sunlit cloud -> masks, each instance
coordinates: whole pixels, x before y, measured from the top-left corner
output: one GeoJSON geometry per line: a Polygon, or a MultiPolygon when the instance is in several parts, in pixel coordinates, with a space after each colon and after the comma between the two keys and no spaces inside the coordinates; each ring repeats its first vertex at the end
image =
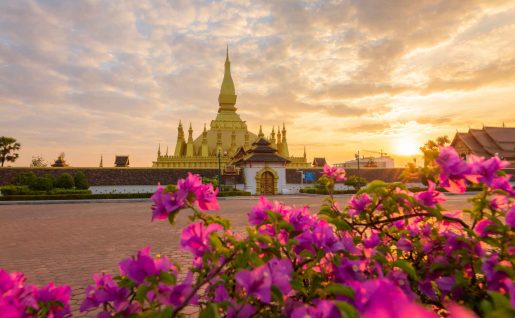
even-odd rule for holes
{"type": "Polygon", "coordinates": [[[287,124],[290,152],[300,155],[306,145],[309,157],[324,156],[332,163],[351,159],[359,149],[382,150],[391,154],[413,156],[416,146],[431,138],[482,125],[515,125],[515,90],[515,4],[511,1],[370,1],[366,0],[330,1],[161,1],[71,1],[55,2],[33,1],[5,1],[0,4],[0,134],[16,137],[22,144],[21,156],[16,165],[28,165],[33,154],[41,154],[48,162],[64,151],[71,165],[96,166],[102,153],[107,166],[116,154],[130,154],[132,166],[150,166],[156,155],[157,143],[174,148],[177,121],[191,122],[196,134],[216,116],[217,96],[222,77],[226,44],[230,47],[233,75],[238,96],[237,106],[242,117],[255,132],[261,124],[268,134],[274,125],[287,124]]]}

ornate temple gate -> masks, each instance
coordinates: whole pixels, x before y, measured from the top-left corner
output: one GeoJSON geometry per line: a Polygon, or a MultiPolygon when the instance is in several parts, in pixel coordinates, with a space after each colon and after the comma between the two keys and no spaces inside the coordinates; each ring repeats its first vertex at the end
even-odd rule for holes
{"type": "Polygon", "coordinates": [[[265,171],[261,174],[260,181],[260,194],[267,195],[271,195],[275,194],[274,191],[275,184],[274,175],[269,171],[265,171]]]}

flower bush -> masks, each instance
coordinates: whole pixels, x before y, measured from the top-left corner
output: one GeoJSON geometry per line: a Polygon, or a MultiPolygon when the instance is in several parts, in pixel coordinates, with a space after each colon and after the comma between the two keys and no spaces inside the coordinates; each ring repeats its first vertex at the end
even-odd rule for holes
{"type": "MultiPolygon", "coordinates": [[[[119,264],[119,276],[99,274],[93,276],[94,284],[89,286],[80,311],[96,309],[99,317],[119,316],[180,317],[189,306],[197,306],[200,317],[453,317],[513,317],[515,304],[514,263],[515,193],[502,169],[508,163],[496,157],[487,160],[473,157],[467,163],[451,148],[442,148],[436,161],[439,165],[439,185],[451,192],[464,192],[468,182],[482,187],[482,191],[470,199],[471,207],[463,210],[447,210],[442,206],[447,197],[436,190],[436,184],[430,183],[426,191],[411,193],[403,184],[374,181],[354,195],[344,209],[340,207],[331,193],[319,212],[314,214],[306,207],[289,206],[261,197],[248,214],[249,226],[244,233],[234,233],[228,220],[208,212],[218,209],[217,192],[211,185],[202,184],[200,177],[192,174],[177,183],[177,190],[170,192],[159,187],[153,196],[152,221],[167,219],[172,225],[177,214],[184,209],[192,209],[191,223],[182,230],[180,246],[193,254],[192,265],[183,274],[167,257],[153,256],[149,246],[119,264]]],[[[37,295],[32,292],[13,291],[4,276],[15,277],[2,271],[0,284],[1,304],[22,304],[27,317],[39,310],[45,315],[51,303],[64,310],[67,306],[65,299],[54,294],[45,298],[24,295],[37,295]]],[[[335,181],[345,179],[344,170],[325,167],[324,172],[331,190],[335,181]]]]}

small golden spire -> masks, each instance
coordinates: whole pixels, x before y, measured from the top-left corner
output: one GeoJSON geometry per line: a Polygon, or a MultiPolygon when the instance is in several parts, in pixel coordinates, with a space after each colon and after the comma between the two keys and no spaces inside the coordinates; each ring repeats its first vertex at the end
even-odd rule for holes
{"type": "Polygon", "coordinates": [[[262,125],[260,125],[260,127],[258,135],[259,138],[263,138],[264,136],[263,132],[262,131],[262,125]]]}

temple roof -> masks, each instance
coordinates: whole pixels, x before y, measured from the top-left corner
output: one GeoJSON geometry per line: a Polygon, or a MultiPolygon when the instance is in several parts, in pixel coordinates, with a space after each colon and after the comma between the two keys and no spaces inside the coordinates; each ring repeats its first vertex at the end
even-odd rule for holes
{"type": "Polygon", "coordinates": [[[458,140],[462,141],[469,149],[475,155],[488,157],[497,154],[506,158],[515,158],[515,128],[507,127],[483,127],[483,129],[471,129],[466,133],[457,132],[450,146],[455,146],[458,140]]]}
{"type": "Polygon", "coordinates": [[[277,154],[277,150],[271,146],[270,142],[264,138],[260,137],[252,145],[252,147],[247,153],[244,157],[236,161],[235,160],[235,164],[240,164],[248,162],[274,162],[287,163],[291,161],[283,156],[277,154]]]}

